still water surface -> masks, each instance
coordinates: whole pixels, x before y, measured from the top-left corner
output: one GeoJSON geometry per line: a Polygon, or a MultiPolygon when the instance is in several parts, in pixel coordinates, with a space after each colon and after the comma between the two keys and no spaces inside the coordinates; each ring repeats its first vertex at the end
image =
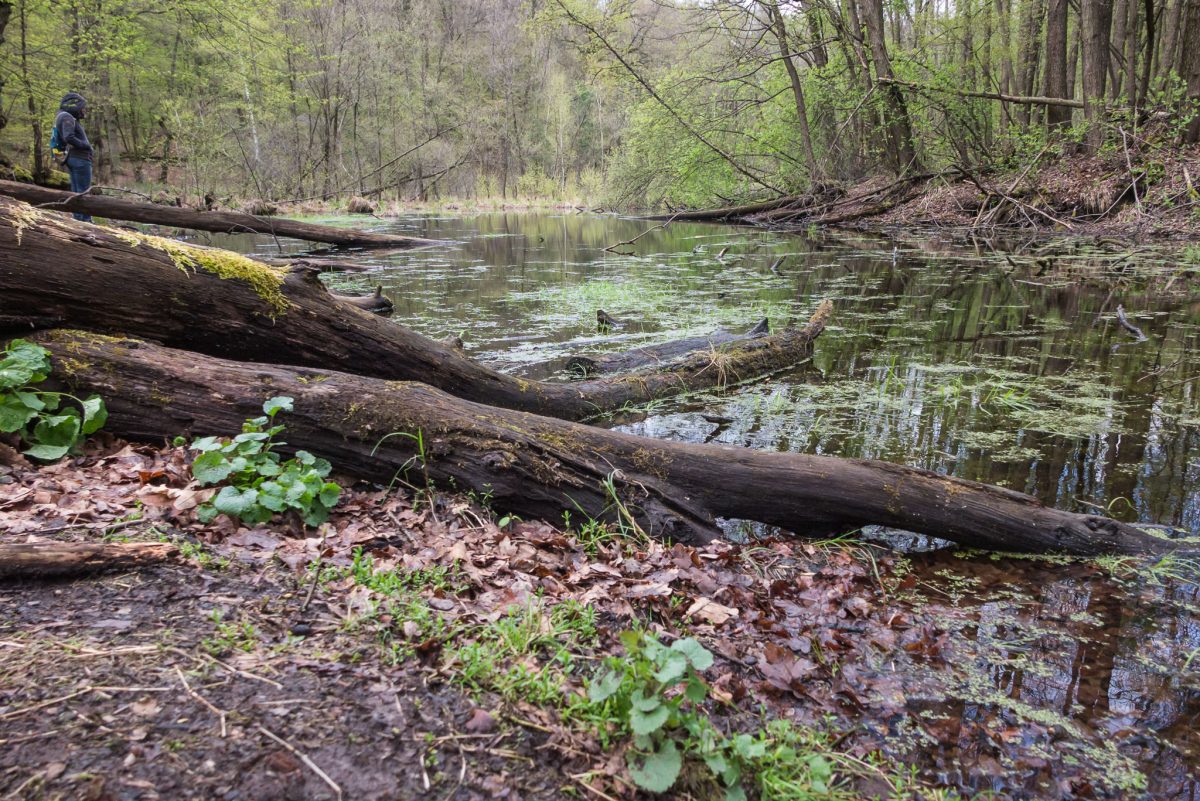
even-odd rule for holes
{"type": "MultiPolygon", "coordinates": [[[[673,223],[611,253],[604,248],[643,234],[651,222],[576,214],[497,213],[473,216],[422,216],[372,224],[452,243],[415,252],[352,254],[378,271],[326,276],[341,291],[383,289],[396,305],[394,320],[432,337],[460,334],[471,356],[505,370],[542,378],[573,354],[621,350],[716,329],[745,330],[766,316],[773,327],[806,319],[822,298],[834,299],[837,312],[810,362],[767,382],[652,405],[609,422],[634,433],[675,440],[887,459],[1025,491],[1052,505],[1200,533],[1200,371],[1200,282],[1186,255],[1112,249],[1092,242],[988,244],[913,238],[899,243],[829,234],[795,235],[716,225],[673,223]],[[1116,323],[1118,303],[1148,338],[1140,343],[1116,323]],[[594,328],[598,307],[626,323],[607,335],[594,328]]],[[[922,670],[919,657],[900,669],[925,772],[968,793],[990,790],[1009,797],[1196,798],[1200,701],[1200,601],[1190,565],[1119,581],[1095,566],[939,553],[911,555],[916,583],[908,602],[940,617],[954,661],[950,669],[922,670]]],[[[267,238],[237,236],[208,240],[241,251],[274,254],[279,246],[267,238]]]]}

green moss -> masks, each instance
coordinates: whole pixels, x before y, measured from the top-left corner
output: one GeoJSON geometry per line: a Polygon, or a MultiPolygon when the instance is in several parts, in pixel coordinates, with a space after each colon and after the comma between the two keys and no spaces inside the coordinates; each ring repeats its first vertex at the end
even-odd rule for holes
{"type": "Polygon", "coordinates": [[[186,273],[200,269],[223,279],[238,279],[248,284],[273,310],[271,317],[286,313],[292,305],[282,293],[283,273],[243,255],[218,249],[202,248],[167,238],[127,231],[114,231],[113,235],[133,247],[145,245],[168,255],[177,268],[186,273]]]}

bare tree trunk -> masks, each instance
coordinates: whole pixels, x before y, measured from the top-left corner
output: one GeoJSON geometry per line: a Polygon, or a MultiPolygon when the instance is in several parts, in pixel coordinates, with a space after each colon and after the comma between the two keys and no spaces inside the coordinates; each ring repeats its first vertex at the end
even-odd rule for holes
{"type": "MultiPolygon", "coordinates": [[[[886,83],[879,89],[884,98],[885,127],[888,141],[888,153],[890,165],[895,172],[902,175],[912,172],[922,172],[923,168],[916,154],[910,117],[902,89],[894,83],[886,83]]],[[[866,27],[877,79],[890,81],[895,78],[887,51],[886,43],[882,0],[865,0],[866,27]]]]}
{"type": "Polygon", "coordinates": [[[1087,146],[1089,153],[1095,154],[1103,144],[1105,132],[1103,127],[1113,6],[1112,0],[1089,0],[1082,4],[1083,58],[1083,87],[1084,113],[1089,126],[1087,134],[1087,146]]]}
{"type": "MultiPolygon", "coordinates": [[[[1046,44],[1045,95],[1049,97],[1069,98],[1067,76],[1067,39],[1069,0],[1049,0],[1046,30],[1046,44]]],[[[1052,130],[1070,126],[1072,112],[1069,108],[1061,106],[1047,107],[1046,114],[1047,127],[1052,130]]]]}
{"type": "Polygon", "coordinates": [[[1135,107],[1140,107],[1148,96],[1149,86],[1153,71],[1153,61],[1160,27],[1156,24],[1154,0],[1144,0],[1144,16],[1146,31],[1145,43],[1143,50],[1143,60],[1141,77],[1136,99],[1135,107]]]}
{"type": "Polygon", "coordinates": [[[56,376],[71,387],[104,396],[110,412],[106,428],[121,436],[158,442],[182,433],[215,435],[236,432],[246,417],[256,416],[267,397],[292,396],[295,409],[284,418],[289,446],[323,454],[342,472],[383,483],[400,474],[412,483],[432,482],[488,492],[499,509],[556,521],[565,509],[638,527],[654,536],[701,542],[720,535],[715,518],[754,520],[803,535],[848,531],[869,522],[903,528],[986,549],[1080,553],[1162,553],[1174,549],[1171,543],[1114,520],[1051,509],[1022,493],[884,462],[661,441],[465,401],[416,382],[390,382],[333,372],[237,363],[144,343],[59,331],[37,337],[51,351],[56,376]]]}
{"type": "Polygon", "coordinates": [[[1015,88],[1013,58],[1012,60],[1010,0],[995,0],[996,20],[1000,34],[1001,68],[1001,84],[1000,93],[1013,93],[1015,88]]]}
{"type": "MultiPolygon", "coordinates": [[[[12,14],[12,3],[7,0],[0,0],[0,47],[5,43],[4,33],[12,14]]],[[[3,99],[3,91],[5,83],[3,75],[0,75],[0,133],[7,126],[7,119],[3,110],[5,106],[3,99]]],[[[0,163],[5,163],[4,157],[0,153],[0,163]]]]}
{"type": "MultiPolygon", "coordinates": [[[[1044,10],[1043,0],[1027,0],[1024,9],[1020,53],[1021,84],[1019,94],[1034,95],[1039,60],[1042,22],[1044,10]]],[[[1026,127],[1030,124],[1033,110],[1026,106],[1018,109],[1018,119],[1021,125],[1026,127]]]]}
{"type": "Polygon", "coordinates": [[[1178,71],[1178,45],[1183,18],[1183,8],[1188,0],[1173,0],[1167,10],[1165,23],[1161,39],[1160,49],[1158,53],[1156,74],[1160,80],[1164,79],[1173,71],[1178,71]]]}
{"type": "Polygon", "coordinates": [[[1189,143],[1200,142],[1200,114],[1195,113],[1195,104],[1200,103],[1200,0],[1184,0],[1186,11],[1184,22],[1185,28],[1182,43],[1182,76],[1187,84],[1187,98],[1192,105],[1194,115],[1184,133],[1184,142],[1189,143]]]}
{"type": "Polygon", "coordinates": [[[1137,0],[1113,0],[1113,14],[1108,77],[1110,89],[1110,93],[1113,98],[1119,97],[1125,82],[1124,55],[1123,49],[1126,42],[1129,9],[1131,5],[1136,10],[1137,0]]]}
{"type": "Polygon", "coordinates": [[[772,30],[778,44],[781,58],[788,74],[797,116],[797,126],[811,181],[815,183],[821,178],[822,171],[814,153],[803,87],[801,80],[794,62],[788,39],[788,33],[784,19],[775,0],[759,0],[760,4],[767,12],[772,30]]]}
{"type": "Polygon", "coordinates": [[[1135,111],[1138,105],[1138,74],[1137,76],[1139,17],[1141,5],[1140,0],[1127,0],[1125,29],[1123,41],[1118,43],[1122,46],[1124,62],[1124,85],[1127,101],[1130,109],[1135,111]]]}

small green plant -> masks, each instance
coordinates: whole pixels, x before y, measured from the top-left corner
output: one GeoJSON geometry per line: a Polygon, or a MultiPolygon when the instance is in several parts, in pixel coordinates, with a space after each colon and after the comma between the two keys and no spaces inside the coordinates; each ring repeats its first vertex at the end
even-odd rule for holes
{"type": "Polygon", "coordinates": [[[200,506],[197,514],[206,523],[221,512],[251,525],[267,522],[278,512],[295,511],[307,525],[314,526],[324,522],[340,498],[341,486],[326,479],[332,467],[330,463],[305,451],[297,451],[294,458],[284,461],[275,449],[284,443],[274,440],[286,427],[273,421],[279,412],[293,410],[293,398],[280,396],[269,399],[263,406],[264,416],[246,420],[242,433],[230,439],[214,437],[197,438],[189,447],[200,452],[192,463],[192,473],[201,486],[224,485],[211,501],[200,506]]]}
{"type": "Polygon", "coordinates": [[[652,792],[665,792],[675,785],[686,757],[704,764],[724,789],[726,801],[743,801],[746,797],[742,780],[753,780],[762,798],[813,799],[849,798],[834,783],[834,766],[838,758],[823,734],[795,727],[784,721],[773,721],[756,734],[722,735],[702,709],[709,691],[700,674],[714,663],[712,654],[692,637],[678,640],[667,647],[646,632],[626,631],[620,636],[627,653],[624,658],[609,657],[604,671],[589,684],[587,697],[567,711],[597,725],[603,746],[612,734],[632,735],[634,748],[627,757],[630,774],[638,786],[652,792]]]}
{"type": "Polygon", "coordinates": [[[210,615],[210,619],[215,625],[215,636],[203,639],[201,645],[207,652],[214,656],[219,656],[234,650],[240,650],[246,652],[254,651],[258,643],[258,634],[253,624],[248,621],[243,621],[240,625],[224,621],[222,612],[218,609],[214,609],[210,615]]]}
{"type": "Polygon", "coordinates": [[[83,400],[70,394],[37,389],[33,385],[44,381],[51,372],[49,350],[22,339],[14,339],[0,354],[0,433],[16,433],[27,446],[23,453],[40,461],[54,461],[66,455],[85,437],[100,429],[108,418],[104,402],[95,394],[83,400]],[[63,405],[64,400],[73,401],[75,405],[63,405]]]}

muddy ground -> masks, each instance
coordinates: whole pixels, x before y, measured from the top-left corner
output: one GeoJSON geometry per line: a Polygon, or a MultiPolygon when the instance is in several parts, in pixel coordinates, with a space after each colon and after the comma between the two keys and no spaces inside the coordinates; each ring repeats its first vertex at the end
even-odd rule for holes
{"type": "MultiPolygon", "coordinates": [[[[0,797],[30,799],[619,798],[637,797],[625,759],[631,743],[606,737],[612,725],[583,721],[570,710],[607,658],[621,654],[620,632],[642,628],[665,642],[691,635],[714,653],[705,712],[723,733],[759,732],[768,720],[786,720],[806,735],[835,767],[835,780],[814,798],[951,798],[987,789],[1004,798],[1134,798],[1155,794],[1136,761],[1147,741],[1140,731],[1081,731],[1068,721],[1021,711],[996,695],[969,708],[949,696],[947,678],[986,661],[961,607],[971,583],[954,580],[938,599],[921,599],[911,561],[854,541],[719,543],[700,549],[666,545],[611,530],[497,518],[482,498],[369,486],[352,487],[329,523],[317,530],[283,522],[248,529],[223,518],[202,525],[193,512],[205,495],[188,478],[186,450],[92,442],[85,455],[45,467],[0,468],[0,541],[169,540],[182,549],[179,561],[127,573],[0,584],[0,797]],[[514,625],[530,635],[513,646],[514,625]]],[[[723,795],[699,765],[688,765],[671,798],[717,798],[723,795]]],[[[1172,780],[1192,781],[1185,759],[1172,780]]]]}

